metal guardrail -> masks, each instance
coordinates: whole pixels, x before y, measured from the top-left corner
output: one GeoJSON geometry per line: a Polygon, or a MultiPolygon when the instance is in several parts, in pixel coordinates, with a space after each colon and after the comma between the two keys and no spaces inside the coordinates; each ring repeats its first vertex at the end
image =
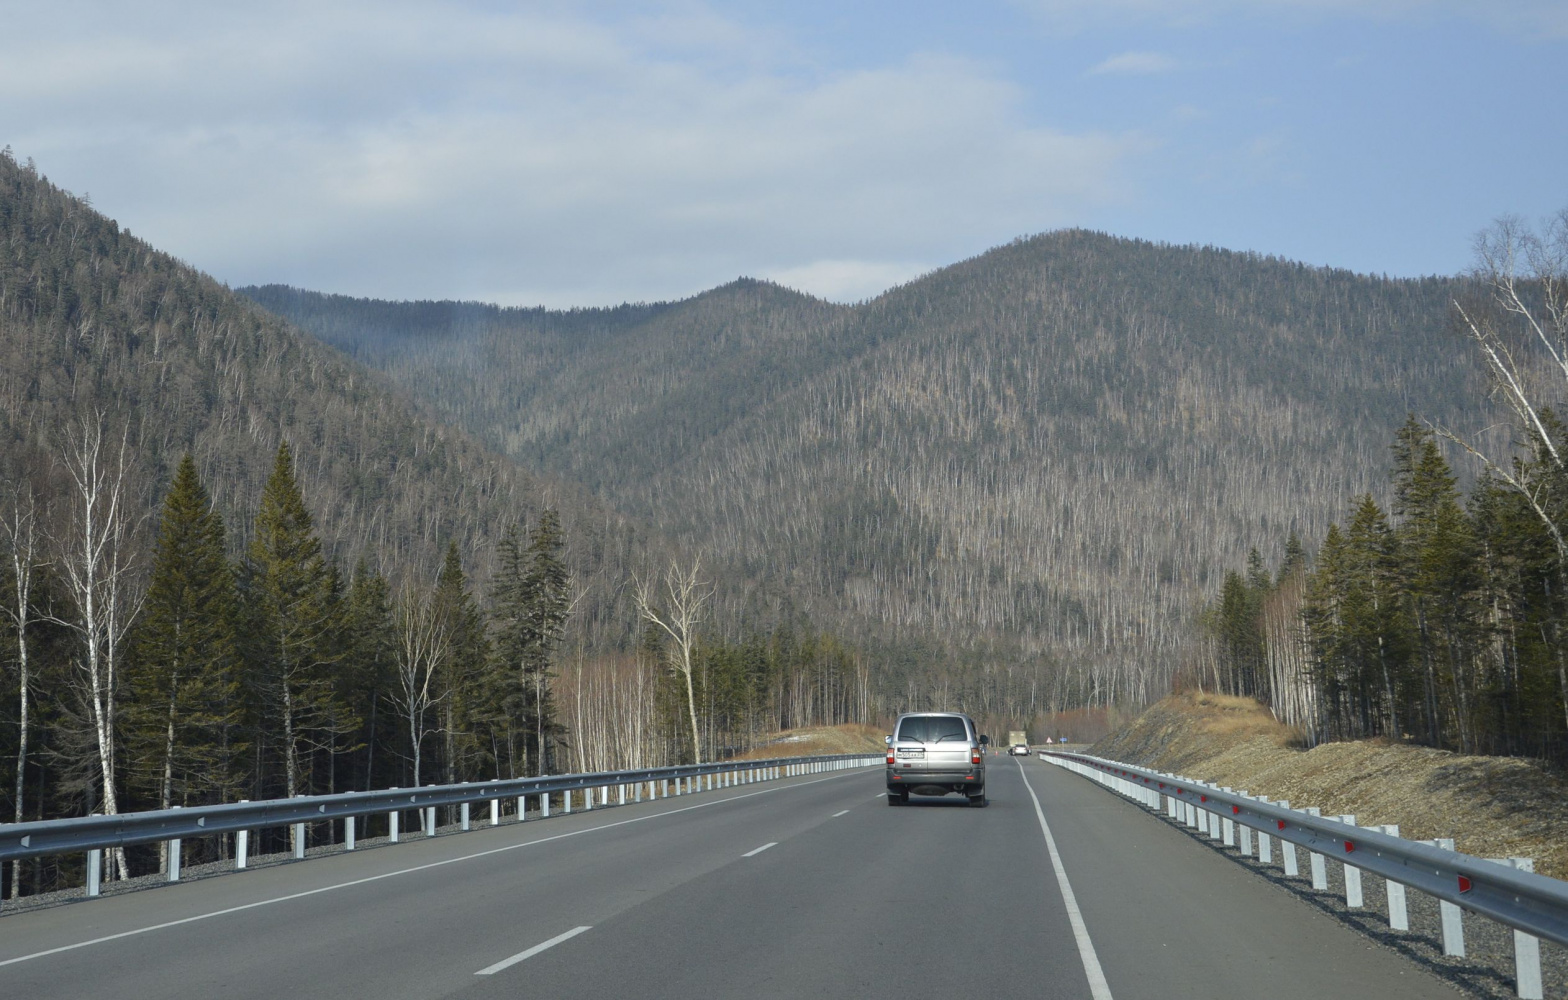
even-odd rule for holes
{"type": "MultiPolygon", "coordinates": [[[[341,819],[350,821],[346,827],[345,848],[353,849],[352,821],[355,817],[492,801],[492,824],[498,822],[500,800],[516,798],[521,806],[528,796],[542,796],[543,816],[549,816],[548,795],[583,790],[587,792],[619,786],[623,789],[660,782],[667,797],[670,781],[687,783],[708,781],[710,789],[718,777],[724,786],[808,773],[884,763],[883,753],[791,757],[584,774],[557,775],[496,781],[344,793],[0,825],[0,862],[49,855],[90,852],[123,847],[341,819]]],[[[303,857],[302,840],[295,856],[303,857]]]]}
{"type": "MultiPolygon", "coordinates": [[[[1352,869],[1384,877],[1392,884],[1420,890],[1453,907],[1474,912],[1516,929],[1516,960],[1525,954],[1519,947],[1519,933],[1568,945],[1568,883],[1492,860],[1461,854],[1431,842],[1411,841],[1376,828],[1362,827],[1329,817],[1199,781],[1079,753],[1040,751],[1040,758],[1067,765],[1157,812],[1164,798],[1168,815],[1176,819],[1178,808],[1209,815],[1207,821],[1187,823],[1211,830],[1228,845],[1234,842],[1230,824],[1257,833],[1265,850],[1268,836],[1347,865],[1347,893],[1352,869]]],[[[1529,996],[1527,969],[1519,968],[1520,996],[1529,996]]],[[[1538,957],[1536,961],[1534,996],[1540,997],[1538,957]]],[[[1287,874],[1295,874],[1293,852],[1287,862],[1287,874]]],[[[1353,882],[1359,898],[1359,874],[1353,882]]]]}

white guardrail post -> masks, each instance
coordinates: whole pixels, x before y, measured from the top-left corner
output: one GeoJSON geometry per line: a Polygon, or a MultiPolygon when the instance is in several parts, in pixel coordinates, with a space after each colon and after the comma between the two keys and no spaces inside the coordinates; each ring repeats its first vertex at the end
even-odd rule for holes
{"type": "MultiPolygon", "coordinates": [[[[235,835],[235,866],[237,870],[246,868],[248,861],[248,851],[249,829],[239,829],[235,835]]],[[[249,799],[240,799],[241,804],[249,803],[249,799]]]]}
{"type": "MultiPolygon", "coordinates": [[[[171,883],[180,881],[180,865],[182,850],[181,840],[176,838],[165,841],[164,851],[165,855],[166,880],[171,883]]],[[[171,808],[178,809],[183,806],[172,806],[171,808]]]]}

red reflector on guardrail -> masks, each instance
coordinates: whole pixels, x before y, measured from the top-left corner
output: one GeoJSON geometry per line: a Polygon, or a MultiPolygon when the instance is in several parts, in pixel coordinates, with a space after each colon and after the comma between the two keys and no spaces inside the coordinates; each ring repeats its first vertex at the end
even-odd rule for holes
{"type": "Polygon", "coordinates": [[[1459,892],[1464,893],[1470,891],[1472,887],[1472,884],[1470,879],[1462,875],[1458,877],[1458,882],[1459,892]]]}
{"type": "Polygon", "coordinates": [[[1207,803],[1207,795],[1200,795],[1200,802],[1207,803]]]}
{"type": "Polygon", "coordinates": [[[1277,825],[1278,829],[1282,831],[1286,828],[1286,821],[1282,820],[1278,820],[1277,825]]]}
{"type": "Polygon", "coordinates": [[[1348,840],[1344,842],[1344,849],[1346,853],[1353,853],[1355,849],[1355,844],[1351,841],[1348,840]]]}
{"type": "Polygon", "coordinates": [[[1159,788],[1164,789],[1166,786],[1164,782],[1160,782],[1159,784],[1159,788]]]}
{"type": "Polygon", "coordinates": [[[1232,810],[1233,814],[1239,815],[1240,810],[1240,806],[1233,805],[1232,810]]]}

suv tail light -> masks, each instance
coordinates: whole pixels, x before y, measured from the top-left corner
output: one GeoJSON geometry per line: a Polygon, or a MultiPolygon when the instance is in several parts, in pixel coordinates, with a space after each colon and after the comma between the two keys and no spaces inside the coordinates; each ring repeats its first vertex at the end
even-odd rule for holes
{"type": "Polygon", "coordinates": [[[890,746],[887,752],[886,764],[893,765],[895,762],[895,750],[890,746]]]}
{"type": "Polygon", "coordinates": [[[977,765],[981,763],[981,750],[975,747],[972,751],[972,756],[971,760],[972,764],[977,765]]]}

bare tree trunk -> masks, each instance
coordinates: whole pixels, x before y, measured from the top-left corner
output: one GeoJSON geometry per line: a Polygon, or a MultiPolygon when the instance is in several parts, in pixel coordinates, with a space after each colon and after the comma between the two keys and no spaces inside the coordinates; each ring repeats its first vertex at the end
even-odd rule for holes
{"type": "MultiPolygon", "coordinates": [[[[30,673],[28,628],[32,621],[31,584],[36,563],[36,498],[29,484],[24,508],[20,486],[13,493],[11,509],[3,525],[10,542],[12,568],[15,585],[16,605],[5,609],[16,630],[19,691],[18,730],[14,801],[14,821],[19,824],[24,819],[25,779],[30,733],[30,673]]],[[[12,861],[11,899],[20,898],[21,861],[12,861]]]]}
{"type": "Polygon", "coordinates": [[[662,613],[652,606],[652,581],[637,581],[635,600],[642,620],[663,630],[675,643],[671,664],[684,677],[694,763],[702,763],[700,730],[697,719],[693,675],[693,652],[696,640],[696,629],[704,620],[704,607],[714,593],[710,584],[699,581],[700,559],[696,559],[685,573],[673,559],[663,578],[666,599],[669,605],[668,613],[662,613]]]}
{"type": "MultiPolygon", "coordinates": [[[[74,428],[61,460],[73,483],[75,508],[70,537],[60,544],[59,565],[77,614],[69,621],[54,619],[76,632],[83,646],[75,664],[93,724],[105,815],[118,815],[117,759],[120,647],[140,608],[143,593],[134,586],[133,524],[123,510],[128,500],[128,429],[122,432],[118,453],[112,461],[104,454],[102,414],[93,425],[81,424],[74,428]]],[[[124,849],[111,851],[111,879],[129,876],[124,849]]]]}

